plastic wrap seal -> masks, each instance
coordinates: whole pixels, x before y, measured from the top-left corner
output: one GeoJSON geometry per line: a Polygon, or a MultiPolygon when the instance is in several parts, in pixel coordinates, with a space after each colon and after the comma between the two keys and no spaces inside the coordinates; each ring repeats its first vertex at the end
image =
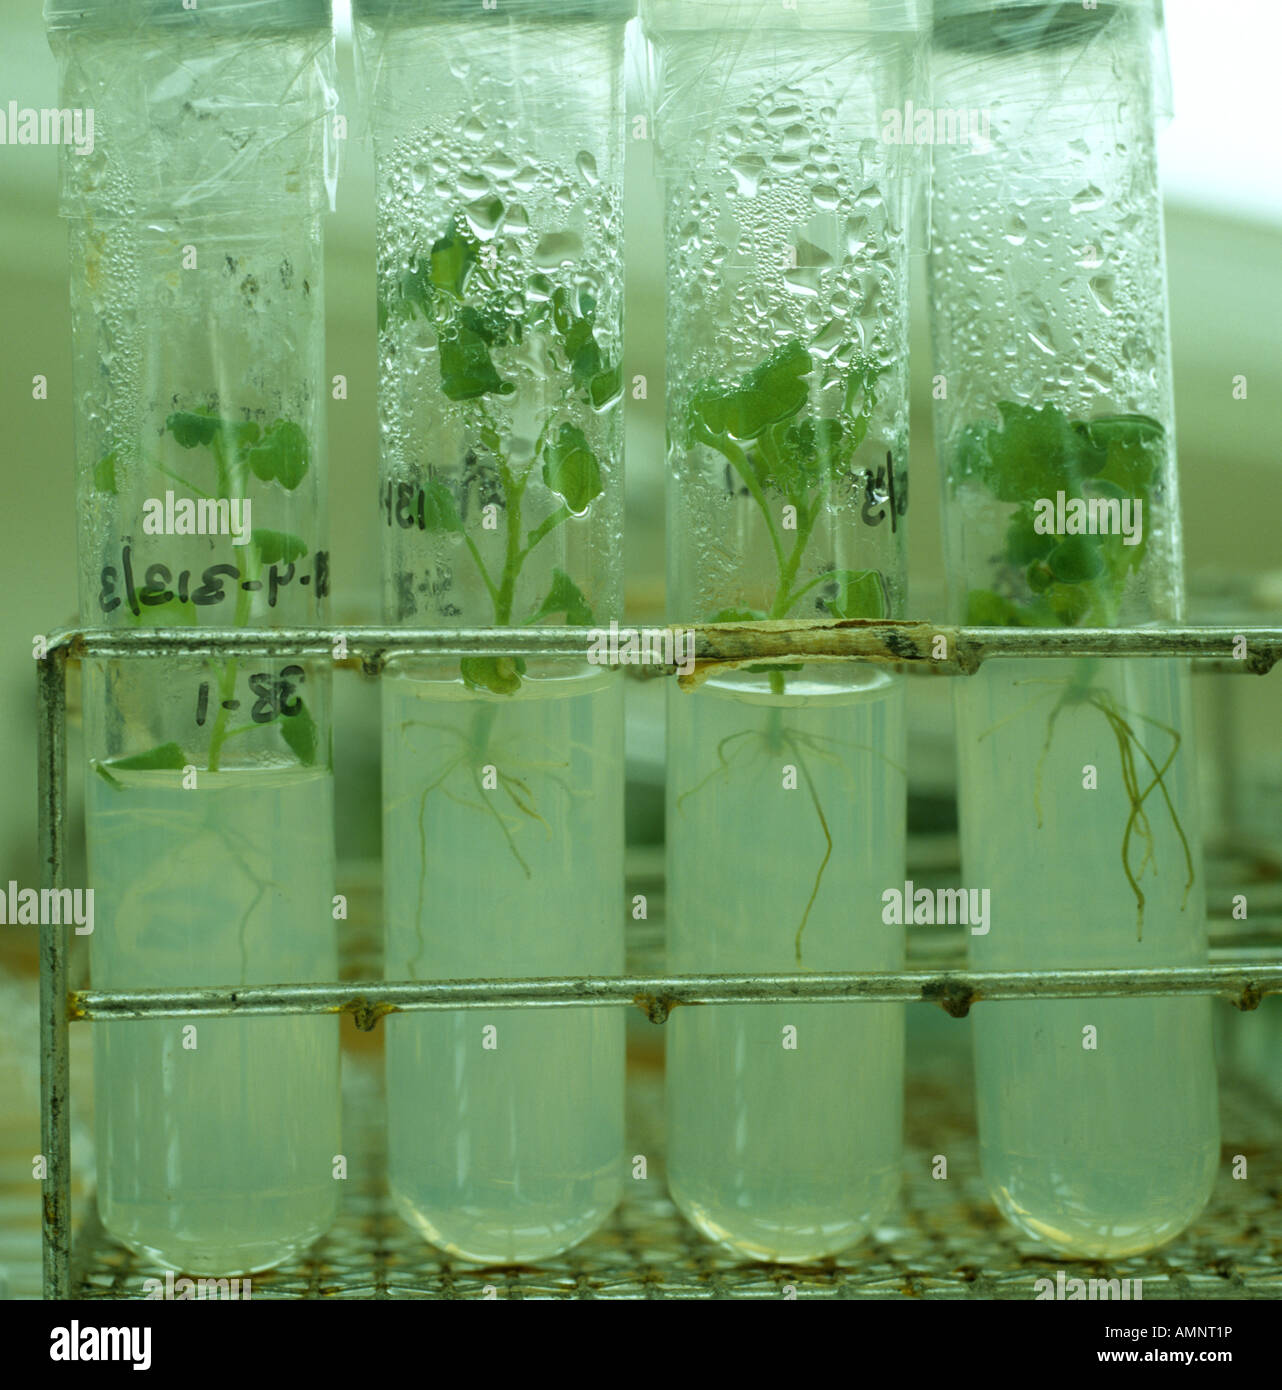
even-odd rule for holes
{"type": "Polygon", "coordinates": [[[492,9],[487,9],[477,0],[353,0],[354,19],[373,24],[417,24],[440,20],[464,20],[472,23],[512,21],[555,24],[602,21],[626,22],[636,14],[636,0],[502,0],[492,9]]]}
{"type": "Polygon", "coordinates": [[[334,208],[338,149],[332,122],[337,96],[330,0],[202,0],[195,10],[162,0],[47,0],[45,12],[51,46],[59,63],[61,106],[84,113],[88,147],[61,150],[60,209],[64,216],[179,224],[233,224],[259,215],[312,216],[334,208]]]}
{"type": "Polygon", "coordinates": [[[189,9],[178,0],[45,0],[44,13],[48,30],[96,30],[121,32],[143,26],[184,27],[184,32],[191,34],[197,30],[263,34],[276,30],[331,27],[331,0],[203,0],[189,9]]]}
{"type": "MultiPolygon", "coordinates": [[[[933,0],[931,43],[934,49],[966,52],[974,56],[976,97],[982,96],[985,59],[1063,51],[1065,76],[1070,75],[1076,54],[1087,43],[1116,41],[1124,21],[1135,27],[1129,29],[1148,50],[1154,118],[1161,122],[1169,120],[1173,109],[1169,59],[1165,38],[1163,0],[1100,0],[1090,7],[1079,0],[933,0]]],[[[1045,91],[1045,107],[1059,99],[1056,90],[1045,91]]]]}
{"type": "MultiPolygon", "coordinates": [[[[840,165],[856,150],[874,181],[904,206],[919,212],[929,180],[929,154],[903,138],[904,116],[928,102],[927,41],[930,17],[927,0],[641,0],[641,24],[646,40],[646,84],[657,171],[665,177],[706,176],[725,161],[713,146],[727,108],[751,101],[767,90],[822,94],[822,109],[812,117],[840,165]]],[[[910,251],[924,251],[922,216],[908,214],[906,229],[910,251]]]]}
{"type": "MultiPolygon", "coordinates": [[[[502,0],[496,8],[488,10],[477,0],[352,0],[356,35],[358,95],[364,137],[376,121],[400,124],[430,123],[439,103],[420,73],[430,72],[435,64],[453,65],[459,58],[467,62],[469,35],[476,34],[478,51],[502,52],[495,43],[510,45],[503,61],[519,73],[524,56],[520,36],[537,25],[541,42],[549,30],[565,29],[565,42],[557,63],[586,66],[594,62],[622,62],[624,26],[635,17],[637,0],[502,0]],[[616,27],[618,57],[585,39],[585,28],[616,27]],[[412,47],[400,42],[405,30],[416,30],[412,47]]],[[[528,116],[539,109],[539,72],[529,71],[521,85],[520,107],[528,116]]]]}

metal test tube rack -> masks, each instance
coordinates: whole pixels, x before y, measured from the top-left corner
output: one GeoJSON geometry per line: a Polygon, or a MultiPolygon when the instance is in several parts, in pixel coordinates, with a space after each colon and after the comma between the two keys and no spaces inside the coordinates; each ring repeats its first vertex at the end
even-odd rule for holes
{"type": "MultiPolygon", "coordinates": [[[[1258,961],[1182,969],[997,972],[810,973],[803,975],[730,975],[299,984],[239,988],[69,992],[67,925],[41,927],[40,966],[41,1146],[46,1161],[42,1222],[43,1287],[46,1299],[71,1295],[71,1213],[69,1025],[72,1021],[325,1012],[349,1014],[366,1031],[391,1011],[488,1007],[637,1006],[658,1024],[678,1005],[831,1001],[930,1002],[961,1018],[975,1002],[1025,998],[1216,995],[1251,1010],[1269,993],[1282,993],[1282,949],[1262,952],[1258,961]]],[[[692,625],[696,673],[752,660],[873,661],[941,675],[971,675],[985,659],[1025,657],[1190,657],[1220,673],[1267,674],[1282,657],[1282,627],[1178,627],[1095,630],[956,627],[920,621],[821,620],[692,625]]],[[[576,627],[426,631],[366,627],[343,629],[78,630],[54,633],[38,663],[38,839],[43,889],[65,886],[66,664],[90,657],[121,659],[224,656],[327,658],[376,678],[394,656],[530,656],[587,658],[593,630],[576,627]]],[[[665,629],[621,628],[645,636],[658,651],[665,629]]]]}

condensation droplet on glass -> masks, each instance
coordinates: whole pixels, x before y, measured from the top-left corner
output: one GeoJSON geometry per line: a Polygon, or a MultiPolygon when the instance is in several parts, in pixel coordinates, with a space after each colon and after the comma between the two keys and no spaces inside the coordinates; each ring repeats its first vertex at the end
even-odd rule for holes
{"type": "Polygon", "coordinates": [[[543,301],[550,300],[555,290],[553,282],[540,272],[531,276],[527,281],[527,290],[529,298],[536,301],[543,301]]]}
{"type": "Polygon", "coordinates": [[[1086,364],[1084,372],[1085,377],[1095,384],[1103,394],[1111,391],[1113,384],[1113,374],[1104,363],[1092,360],[1086,364]]]}
{"type": "Polygon", "coordinates": [[[481,166],[491,179],[497,181],[509,180],[517,171],[517,165],[505,154],[499,152],[483,161],[481,166]]]}
{"type": "Polygon", "coordinates": [[[1111,275],[1094,276],[1089,282],[1089,288],[1096,303],[1104,314],[1111,316],[1114,311],[1114,295],[1115,281],[1111,275]]]}
{"type": "Polygon", "coordinates": [[[551,269],[573,263],[582,253],[582,242],[577,233],[567,230],[558,232],[545,234],[540,240],[533,254],[534,264],[542,269],[551,269]]]}
{"type": "Polygon", "coordinates": [[[1103,192],[1093,184],[1089,184],[1074,195],[1070,201],[1070,212],[1075,215],[1096,211],[1104,206],[1106,200],[1103,192]]]}
{"type": "Polygon", "coordinates": [[[474,235],[483,240],[492,238],[503,219],[504,207],[502,199],[492,194],[469,203],[464,210],[464,215],[474,235]]]}
{"type": "Polygon", "coordinates": [[[730,169],[736,180],[736,192],[751,198],[757,194],[761,177],[765,168],[764,160],[756,154],[746,154],[740,156],[731,163],[730,169]]]}
{"type": "Polygon", "coordinates": [[[1039,324],[1036,331],[1032,330],[1027,330],[1027,337],[1039,350],[1048,356],[1053,357],[1057,354],[1053,343],[1053,336],[1048,324],[1039,324]]]}

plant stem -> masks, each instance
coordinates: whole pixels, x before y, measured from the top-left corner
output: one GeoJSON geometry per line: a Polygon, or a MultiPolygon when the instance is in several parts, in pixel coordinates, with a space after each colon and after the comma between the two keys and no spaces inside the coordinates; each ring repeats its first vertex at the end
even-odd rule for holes
{"type": "Polygon", "coordinates": [[[785,617],[799,596],[791,594],[791,588],[821,509],[821,503],[817,503],[812,510],[803,500],[795,504],[798,512],[799,524],[791,555],[780,569],[779,586],[769,616],[776,619],[785,617]]]}
{"type": "Polygon", "coordinates": [[[498,627],[510,624],[517,577],[521,566],[521,527],[523,494],[528,473],[518,480],[506,461],[499,457],[500,476],[506,496],[506,544],[504,568],[495,603],[495,622],[498,627]]]}
{"type": "MultiPolygon", "coordinates": [[[[208,758],[208,770],[213,773],[219,770],[221,750],[227,736],[228,710],[223,706],[233,697],[238,671],[238,661],[233,658],[224,663],[219,688],[219,705],[211,731],[208,758]]],[[[231,475],[221,435],[217,432],[209,444],[215,459],[218,483],[218,494],[221,499],[230,500],[231,475]]],[[[238,580],[234,627],[245,628],[251,615],[253,597],[238,580]]],[[[247,555],[247,569],[253,571],[246,577],[251,580],[257,578],[256,567],[247,555]]],[[[246,549],[256,556],[256,548],[252,544],[246,549]]]]}

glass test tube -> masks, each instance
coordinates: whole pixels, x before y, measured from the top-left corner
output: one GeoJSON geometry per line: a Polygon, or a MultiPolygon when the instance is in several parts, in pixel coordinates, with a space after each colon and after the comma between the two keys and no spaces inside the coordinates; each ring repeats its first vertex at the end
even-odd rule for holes
{"type": "MultiPolygon", "coordinates": [[[[550,6],[519,0],[490,9],[464,0],[358,3],[358,39],[372,101],[377,170],[381,460],[379,502],[385,529],[385,597],[389,622],[432,628],[608,623],[622,614],[622,41],[629,8],[612,0],[550,6]]],[[[621,676],[584,662],[467,656],[461,660],[397,662],[384,681],[384,843],[389,979],[609,975],[622,970],[623,796],[621,676]]],[[[622,1174],[623,1020],[613,1009],[544,1009],[416,1013],[387,1020],[390,1188],[405,1220],[449,1253],[480,1262],[531,1261],[567,1249],[602,1223],[616,1202],[622,1174]]]]}
{"type": "MultiPolygon", "coordinates": [[[[1098,5],[943,0],[936,4],[930,69],[937,109],[983,115],[988,139],[933,145],[932,307],[947,554],[954,617],[972,624],[1053,627],[1157,625],[1181,620],[1183,597],[1168,320],[1154,131],[1161,97],[1149,60],[1161,36],[1149,0],[1098,5]]],[[[991,930],[971,940],[971,962],[980,969],[1195,966],[1206,961],[1205,911],[1187,664],[1161,659],[993,661],[956,688],[963,870],[967,884],[991,890],[991,930]]],[[[1215,1178],[1220,1143],[1208,998],[1012,1001],[978,1008],[973,1019],[983,1174],[997,1204],[1016,1225],[1069,1254],[1114,1259],[1151,1248],[1181,1232],[1204,1206],[1215,1178]]]]}
{"type": "MultiPolygon", "coordinates": [[[[911,7],[899,4],[652,2],[642,6],[651,52],[659,161],[666,181],[669,620],[675,621],[902,616],[908,425],[906,185],[900,149],[882,139],[884,113],[910,88],[915,45],[911,7]]],[[[903,879],[905,830],[903,681],[870,667],[806,664],[727,671],[669,699],[667,836],[670,968],[675,972],[783,972],[900,968],[903,932],[881,922],[882,889],[903,879]]],[[[897,1194],[902,1124],[902,1008],[897,1005],[817,1005],[678,1009],[667,1025],[669,1181],[675,1202],[703,1234],[751,1258],[784,1261],[818,1258],[850,1245],[887,1212],[897,1194]]]]}
{"type": "MultiPolygon", "coordinates": [[[[197,11],[149,0],[50,0],[45,8],[66,107],[93,111],[93,149],[63,153],[62,206],[70,231],[79,570],[83,621],[122,629],[313,625],[324,620],[329,579],[325,536],[322,233],[329,177],[325,125],[332,92],[329,0],[203,1],[197,11]]],[[[95,989],[249,985],[335,979],[329,663],[154,657],[84,663],[88,864],[97,905],[90,964],[95,989]]],[[[332,1223],[338,1197],[331,1166],[339,1148],[338,1021],[302,1016],[105,1022],[94,1025],[98,1198],[103,1225],[131,1248],[174,1268],[225,1275],[265,1268],[306,1246],[332,1223]]]]}

